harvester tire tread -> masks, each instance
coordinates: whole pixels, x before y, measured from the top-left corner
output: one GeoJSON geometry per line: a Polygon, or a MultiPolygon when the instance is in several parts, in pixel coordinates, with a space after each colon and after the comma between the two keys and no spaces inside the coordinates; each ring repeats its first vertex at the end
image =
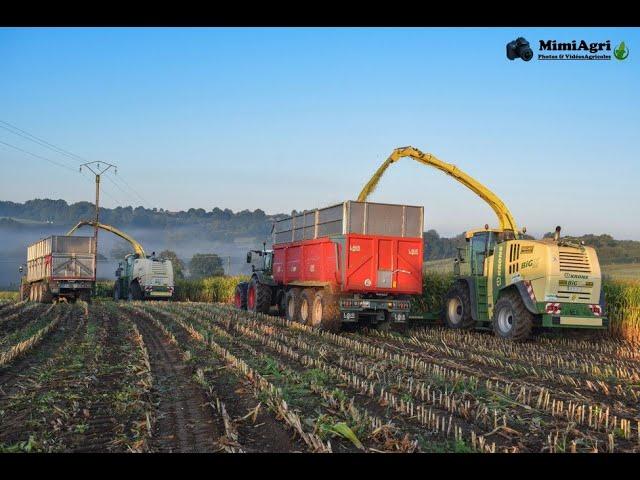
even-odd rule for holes
{"type": "Polygon", "coordinates": [[[494,309],[493,328],[495,335],[516,342],[521,342],[527,340],[530,336],[532,331],[534,316],[526,307],[520,296],[519,291],[511,290],[501,296],[496,303],[494,309]],[[513,313],[513,325],[508,335],[505,335],[500,329],[498,325],[498,314],[502,308],[510,308],[513,313]]]}
{"type": "Polygon", "coordinates": [[[137,280],[136,280],[131,283],[131,284],[129,288],[129,299],[134,301],[143,299],[143,293],[141,288],[137,280]]]}
{"type": "Polygon", "coordinates": [[[449,290],[445,298],[443,313],[443,319],[446,326],[453,329],[470,329],[474,327],[475,322],[472,316],[472,311],[470,295],[468,286],[461,282],[456,282],[449,290]],[[462,309],[462,319],[456,323],[449,318],[449,303],[455,299],[459,299],[462,309]]]}

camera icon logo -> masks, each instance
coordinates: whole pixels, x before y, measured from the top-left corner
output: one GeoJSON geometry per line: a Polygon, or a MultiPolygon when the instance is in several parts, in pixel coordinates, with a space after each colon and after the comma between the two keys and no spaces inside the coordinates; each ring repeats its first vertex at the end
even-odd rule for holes
{"type": "Polygon", "coordinates": [[[506,55],[509,60],[514,60],[520,58],[526,62],[530,61],[533,57],[533,52],[528,41],[524,37],[519,37],[515,40],[510,42],[506,45],[506,55]]]}

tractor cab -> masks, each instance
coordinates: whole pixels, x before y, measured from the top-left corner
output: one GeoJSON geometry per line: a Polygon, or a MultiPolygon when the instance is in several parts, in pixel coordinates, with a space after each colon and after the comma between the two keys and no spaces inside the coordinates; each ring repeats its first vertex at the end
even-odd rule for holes
{"type": "Polygon", "coordinates": [[[252,272],[261,272],[267,275],[271,275],[272,271],[273,257],[273,250],[266,250],[266,243],[263,243],[263,250],[251,250],[247,253],[246,262],[252,266],[252,272]],[[254,260],[253,254],[256,254],[259,258],[258,260],[254,260]]]}

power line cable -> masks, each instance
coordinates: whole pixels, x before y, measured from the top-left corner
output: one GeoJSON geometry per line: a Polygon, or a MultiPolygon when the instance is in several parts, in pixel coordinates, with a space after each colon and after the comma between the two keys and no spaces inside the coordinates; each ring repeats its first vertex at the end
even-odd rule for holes
{"type": "MultiPolygon", "coordinates": [[[[86,158],[55,145],[14,125],[6,121],[0,120],[0,127],[14,134],[38,144],[56,152],[81,162],[89,162],[86,158]]],[[[120,176],[118,177],[129,190],[141,200],[148,205],[152,204],[143,197],[120,176]]],[[[128,195],[132,195],[129,193],[123,192],[128,195]]]]}
{"type": "Polygon", "coordinates": [[[11,144],[4,142],[0,140],[0,143],[27,154],[32,156],[46,161],[58,166],[74,172],[77,170],[65,164],[63,164],[49,158],[33,153],[11,144]]]}
{"type": "Polygon", "coordinates": [[[130,198],[135,200],[133,196],[132,196],[130,192],[128,192],[122,188],[119,184],[114,181],[112,177],[108,176],[104,177],[106,178],[123,193],[129,197],[130,198]]]}
{"type": "Polygon", "coordinates": [[[59,147],[51,143],[13,125],[7,122],[0,120],[0,123],[9,126],[10,128],[5,127],[7,126],[0,125],[0,127],[10,132],[39,144],[69,157],[73,158],[77,161],[86,161],[84,158],[66,150],[59,147]]]}
{"type": "Polygon", "coordinates": [[[148,204],[146,205],[151,205],[151,201],[150,203],[146,198],[141,195],[132,187],[126,181],[121,175],[117,175],[113,178],[122,182],[122,184],[137,196],[142,202],[148,204]]]}

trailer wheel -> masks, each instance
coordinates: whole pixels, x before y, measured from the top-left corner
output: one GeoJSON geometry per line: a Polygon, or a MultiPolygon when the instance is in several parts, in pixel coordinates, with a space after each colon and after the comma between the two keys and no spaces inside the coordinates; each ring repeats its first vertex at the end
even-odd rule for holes
{"type": "Polygon", "coordinates": [[[22,284],[20,290],[20,299],[21,301],[25,301],[30,299],[30,285],[26,284],[22,284]]]}
{"type": "Polygon", "coordinates": [[[499,298],[495,305],[493,317],[493,328],[494,332],[497,336],[517,342],[524,341],[530,337],[533,324],[533,314],[527,310],[518,292],[511,290],[499,298]]]}
{"type": "Polygon", "coordinates": [[[312,325],[313,308],[315,293],[315,289],[308,288],[303,290],[300,299],[300,322],[303,324],[307,324],[312,325]]]}
{"type": "Polygon", "coordinates": [[[457,329],[469,329],[473,327],[475,322],[472,317],[470,296],[468,287],[464,284],[460,282],[456,282],[451,288],[445,297],[444,314],[444,319],[448,328],[457,329]]]}
{"type": "Polygon", "coordinates": [[[338,331],[341,325],[338,306],[335,297],[326,291],[322,290],[317,290],[312,298],[310,324],[315,327],[319,327],[323,330],[332,331],[338,331]]]}
{"type": "Polygon", "coordinates": [[[247,298],[247,310],[256,313],[268,313],[271,305],[271,289],[270,287],[259,282],[256,277],[253,277],[248,285],[247,298]]]}
{"type": "Polygon", "coordinates": [[[295,322],[299,322],[300,317],[299,313],[300,309],[300,302],[301,290],[298,288],[292,288],[286,292],[285,297],[285,314],[288,321],[295,322]]]}
{"type": "Polygon", "coordinates": [[[239,309],[243,310],[247,310],[247,298],[248,282],[240,282],[236,287],[234,295],[234,305],[239,309]]]}
{"type": "Polygon", "coordinates": [[[42,284],[42,289],[41,302],[44,303],[52,303],[53,301],[53,295],[49,288],[48,284],[42,284]]]}
{"type": "Polygon", "coordinates": [[[89,290],[84,290],[79,293],[78,298],[79,299],[87,303],[91,303],[91,291],[89,290]]]}
{"type": "Polygon", "coordinates": [[[286,317],[286,294],[283,289],[279,289],[277,294],[276,297],[276,304],[278,311],[278,316],[285,317],[286,317]]]}

